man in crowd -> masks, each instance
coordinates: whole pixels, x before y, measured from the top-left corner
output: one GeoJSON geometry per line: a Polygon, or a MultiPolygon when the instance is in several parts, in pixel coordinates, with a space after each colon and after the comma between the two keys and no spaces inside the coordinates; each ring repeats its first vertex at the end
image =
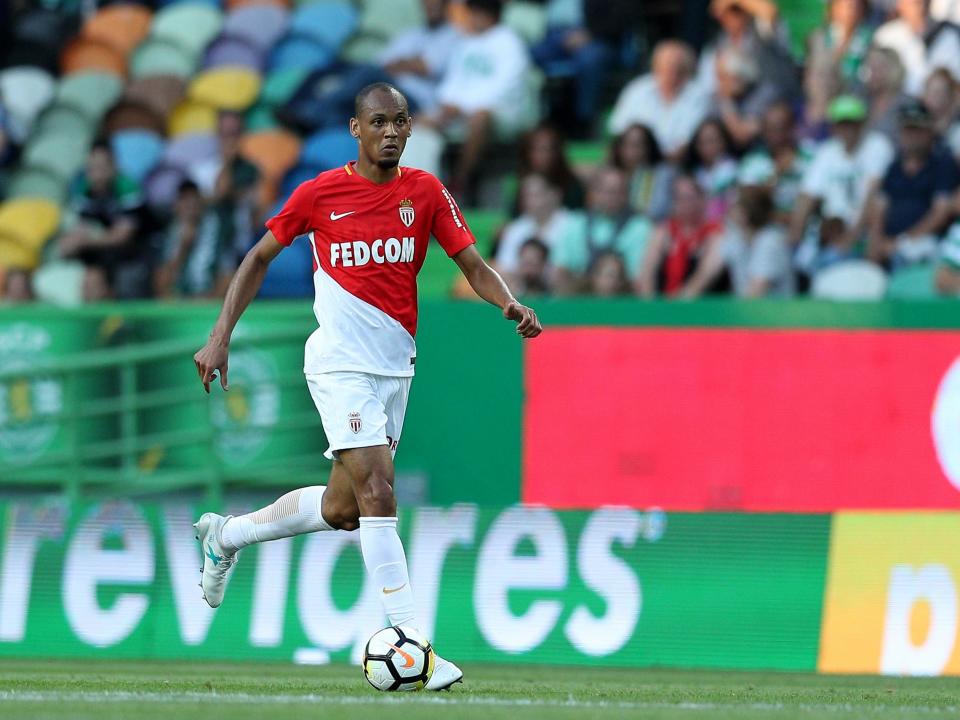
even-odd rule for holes
{"type": "Polygon", "coordinates": [[[919,97],[923,90],[923,86],[929,74],[938,67],[946,67],[955,79],[960,80],[960,29],[949,23],[935,21],[930,14],[930,0],[897,0],[897,18],[882,25],[875,34],[874,42],[877,46],[890,48],[898,54],[906,71],[906,92],[915,97],[919,97]]]}
{"type": "Polygon", "coordinates": [[[763,80],[757,60],[741,49],[731,45],[720,50],[716,60],[717,85],[715,96],[719,116],[736,146],[741,149],[748,148],[758,136],[761,128],[761,120],[766,110],[782,94],[776,86],[763,80]]]}

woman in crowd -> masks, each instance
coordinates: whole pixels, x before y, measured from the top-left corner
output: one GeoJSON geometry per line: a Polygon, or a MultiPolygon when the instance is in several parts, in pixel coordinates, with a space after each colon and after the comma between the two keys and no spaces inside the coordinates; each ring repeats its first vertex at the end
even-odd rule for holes
{"type": "Polygon", "coordinates": [[[669,215],[671,186],[675,171],[672,165],[665,163],[661,150],[651,130],[643,124],[633,124],[615,138],[611,146],[611,164],[625,172],[630,180],[630,206],[633,211],[643,215],[655,222],[660,222],[669,215]]]}
{"type": "Polygon", "coordinates": [[[520,200],[522,214],[507,224],[500,233],[495,256],[497,268],[504,273],[514,273],[518,270],[520,248],[531,238],[539,240],[549,251],[554,247],[562,233],[570,212],[561,206],[562,193],[560,188],[554,185],[542,174],[534,173],[526,176],[520,183],[520,200]]]}
{"type": "Polygon", "coordinates": [[[944,68],[938,68],[932,72],[925,82],[922,100],[924,105],[932,117],[934,130],[943,143],[956,158],[960,159],[960,119],[958,111],[958,85],[949,71],[944,68]]]}
{"type": "Polygon", "coordinates": [[[626,267],[623,257],[619,253],[612,251],[602,252],[602,253],[595,257],[588,272],[589,292],[591,296],[607,298],[629,295],[631,290],[626,267]]]}
{"type": "MultiPolygon", "coordinates": [[[[560,188],[562,192],[562,205],[568,208],[578,209],[583,207],[585,194],[583,186],[567,161],[563,137],[556,128],[547,124],[541,124],[524,135],[521,141],[518,174],[518,179],[521,183],[526,176],[536,173],[544,176],[551,184],[560,188]]],[[[516,215],[520,212],[519,186],[518,192],[512,204],[511,214],[516,215]]]]}
{"type": "Polygon", "coordinates": [[[893,142],[897,143],[899,126],[898,117],[900,109],[910,98],[903,91],[905,76],[905,68],[896,52],[888,48],[873,47],[868,53],[861,73],[869,112],[868,125],[870,129],[880,132],[893,142]]]}
{"type": "Polygon", "coordinates": [[[697,297],[712,289],[717,284],[716,265],[716,260],[706,260],[721,253],[722,223],[707,217],[707,194],[692,175],[684,174],[677,177],[673,184],[673,212],[670,218],[657,227],[647,245],[635,286],[636,292],[641,296],[652,297],[659,293],[671,297],[697,297]]]}
{"type": "Polygon", "coordinates": [[[716,118],[708,118],[698,128],[690,145],[685,165],[686,171],[694,176],[697,182],[706,194],[707,205],[706,214],[708,220],[722,220],[733,200],[733,192],[737,171],[737,163],[733,157],[733,143],[722,122],[716,118]]]}

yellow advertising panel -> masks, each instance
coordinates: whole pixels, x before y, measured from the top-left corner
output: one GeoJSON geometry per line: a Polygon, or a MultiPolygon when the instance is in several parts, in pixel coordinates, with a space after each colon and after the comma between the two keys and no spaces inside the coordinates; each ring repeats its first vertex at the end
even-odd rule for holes
{"type": "Polygon", "coordinates": [[[897,675],[960,675],[960,643],[958,639],[958,597],[960,593],[960,513],[929,512],[921,513],[836,513],[833,522],[818,667],[821,672],[846,673],[879,673],[897,675]]]}

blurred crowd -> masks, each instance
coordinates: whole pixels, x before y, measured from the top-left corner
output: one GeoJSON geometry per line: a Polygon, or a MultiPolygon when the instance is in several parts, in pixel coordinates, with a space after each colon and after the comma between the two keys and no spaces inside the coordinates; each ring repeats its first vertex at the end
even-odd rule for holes
{"type": "MultiPolygon", "coordinates": [[[[501,209],[505,221],[477,240],[519,295],[576,295],[692,298],[710,294],[762,297],[881,298],[899,288],[900,296],[957,295],[960,291],[960,2],[950,0],[830,0],[814,4],[823,21],[798,44],[790,41],[789,22],[773,0],[719,0],[660,4],[620,0],[548,0],[539,3],[492,0],[422,0],[424,24],[396,34],[373,62],[341,64],[308,74],[275,113],[282,126],[304,136],[346,123],[357,88],[381,79],[395,82],[411,100],[415,129],[404,162],[438,172],[466,208],[501,209]],[[592,150],[582,158],[571,147],[592,150]]],[[[146,202],[143,188],[119,171],[111,142],[96,140],[71,188],[64,217],[39,269],[7,266],[3,288],[7,300],[56,299],[63,267],[73,267],[81,299],[219,296],[283,193],[263,192],[263,166],[244,154],[245,114],[221,109],[216,118],[216,152],[179,179],[165,207],[146,202]]],[[[17,164],[16,133],[0,99],[0,168],[17,164]]],[[[311,284],[284,287],[281,277],[267,295],[310,295],[311,284]]],[[[455,283],[452,294],[469,297],[468,287],[455,283]]]]}

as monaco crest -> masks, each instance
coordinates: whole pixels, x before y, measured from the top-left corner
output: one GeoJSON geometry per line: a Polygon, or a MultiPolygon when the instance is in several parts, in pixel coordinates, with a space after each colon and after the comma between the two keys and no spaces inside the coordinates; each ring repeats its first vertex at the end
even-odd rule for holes
{"type": "Polygon", "coordinates": [[[415,213],[412,201],[408,198],[400,202],[399,211],[400,217],[405,226],[409,228],[415,220],[415,213]]]}
{"type": "Polygon", "coordinates": [[[359,412],[350,412],[348,415],[348,419],[349,425],[354,434],[357,434],[361,430],[362,424],[361,418],[359,412]]]}

